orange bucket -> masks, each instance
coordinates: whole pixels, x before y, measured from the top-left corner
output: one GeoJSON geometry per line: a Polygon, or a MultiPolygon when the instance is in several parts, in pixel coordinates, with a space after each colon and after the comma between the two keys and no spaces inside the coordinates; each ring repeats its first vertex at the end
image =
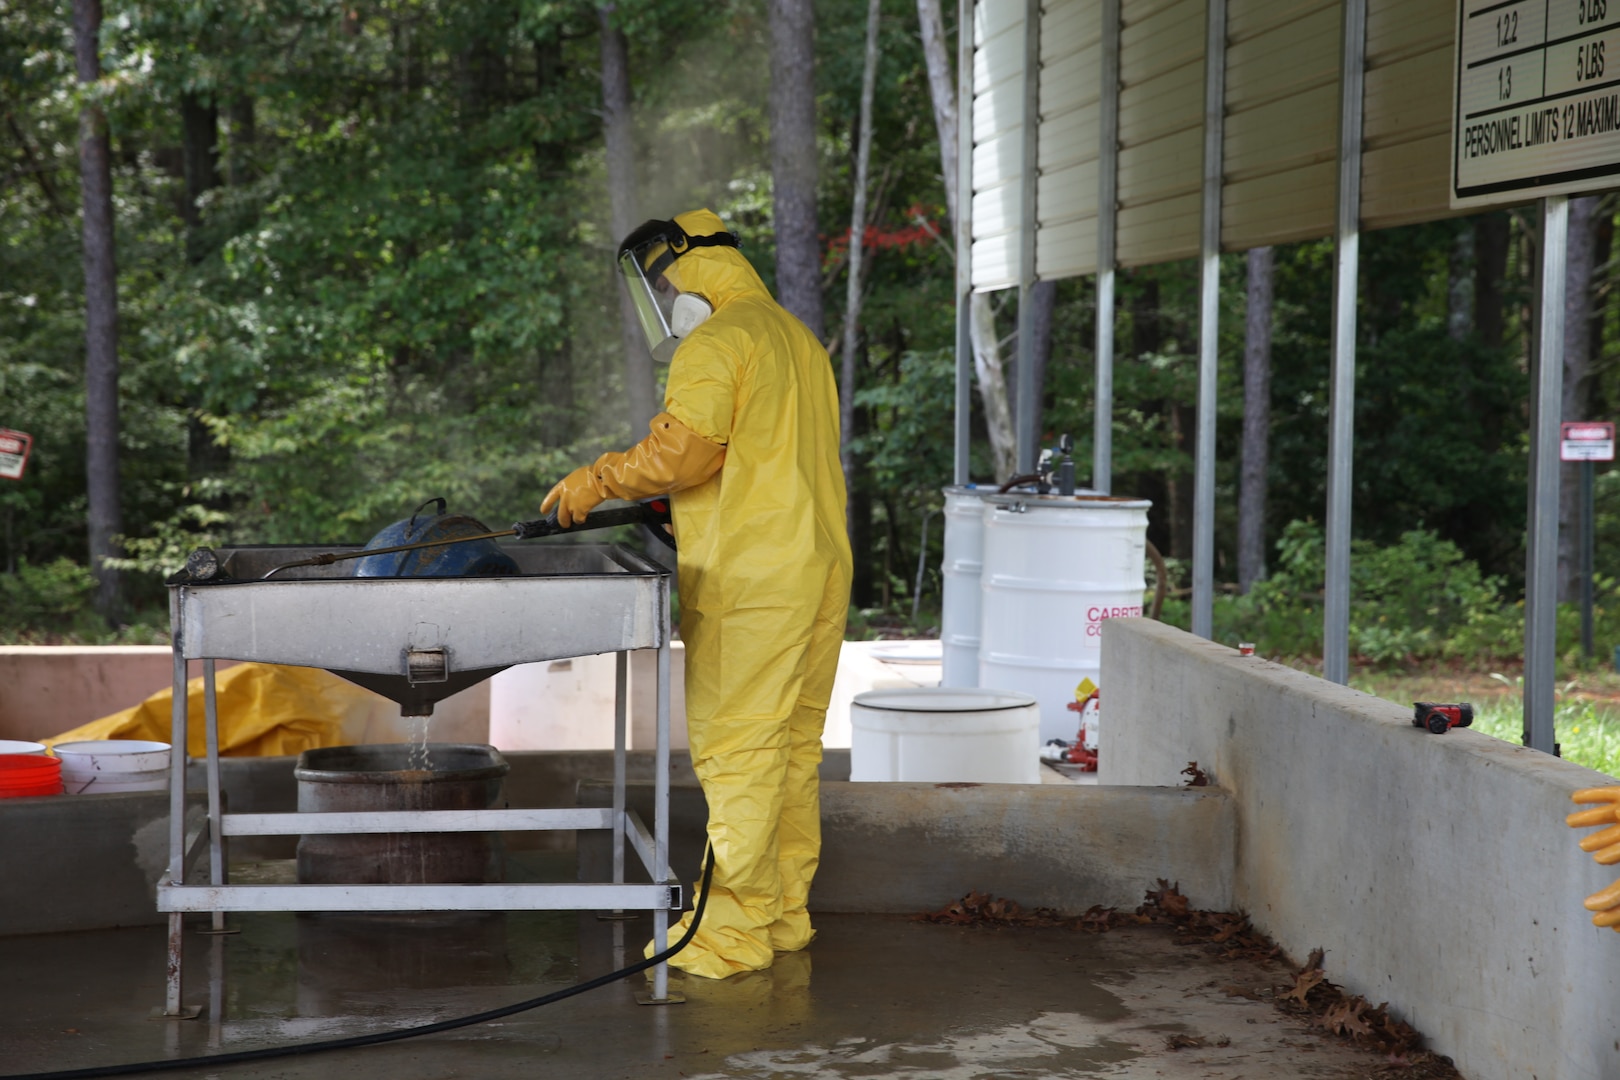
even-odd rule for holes
{"type": "Polygon", "coordinates": [[[0,798],[41,796],[62,794],[64,790],[60,774],[61,764],[56,757],[31,754],[0,754],[0,798]]]}

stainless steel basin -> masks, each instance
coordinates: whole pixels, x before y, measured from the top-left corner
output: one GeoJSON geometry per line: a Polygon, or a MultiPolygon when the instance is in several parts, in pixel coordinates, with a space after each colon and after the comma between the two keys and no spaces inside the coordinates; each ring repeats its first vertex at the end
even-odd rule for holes
{"type": "Polygon", "coordinates": [[[358,546],[261,546],[218,549],[220,573],[210,581],[194,581],[183,571],[168,580],[175,645],[186,659],[232,659],[324,668],[397,702],[405,715],[430,715],[434,704],[514,664],[660,646],[665,629],[668,568],[619,546],[509,542],[500,546],[519,563],[520,576],[491,578],[353,578],[346,563],[285,570],[269,581],[259,580],[273,568],[323,552],[359,550],[358,546]]]}

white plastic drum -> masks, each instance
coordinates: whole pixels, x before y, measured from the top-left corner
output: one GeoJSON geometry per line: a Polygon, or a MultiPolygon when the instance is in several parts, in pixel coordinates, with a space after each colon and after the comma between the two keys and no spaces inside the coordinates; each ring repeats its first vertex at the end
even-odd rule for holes
{"type": "Polygon", "coordinates": [[[1039,706],[1030,695],[991,690],[926,687],[868,691],[855,696],[851,706],[851,781],[1040,783],[1039,706]]]}
{"type": "Polygon", "coordinates": [[[1078,714],[1067,709],[1081,680],[1089,677],[1107,692],[1100,670],[1102,624],[1107,618],[1142,615],[1148,500],[1111,499],[1091,494],[1065,496],[1012,493],[985,496],[979,686],[1028,693],[1040,703],[1040,740],[1076,738],[1078,714]]]}
{"type": "Polygon", "coordinates": [[[943,595],[941,621],[941,687],[969,688],[978,686],[981,606],[981,573],[983,553],[983,496],[995,490],[969,485],[946,487],[944,513],[943,595]]]}

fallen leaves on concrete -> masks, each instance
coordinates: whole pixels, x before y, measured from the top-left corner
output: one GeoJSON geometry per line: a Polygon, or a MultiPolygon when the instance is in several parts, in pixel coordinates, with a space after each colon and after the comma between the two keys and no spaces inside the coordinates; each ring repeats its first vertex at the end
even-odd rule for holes
{"type": "MultiPolygon", "coordinates": [[[[974,891],[938,911],[914,916],[915,920],[951,925],[994,925],[1040,927],[1069,927],[1077,921],[1049,908],[1025,909],[1017,902],[974,891]]],[[[1092,912],[1104,910],[1093,907],[1092,912]]]]}
{"type": "MultiPolygon", "coordinates": [[[[1243,913],[1195,910],[1176,884],[1159,879],[1156,888],[1147,890],[1143,903],[1132,914],[1096,905],[1080,916],[1066,916],[1050,908],[1026,909],[1012,900],[974,891],[938,911],[917,914],[914,920],[956,926],[1056,927],[1099,934],[1119,926],[1153,924],[1171,926],[1183,943],[1204,945],[1225,960],[1245,959],[1273,965],[1285,962],[1281,949],[1257,930],[1243,913]]],[[[1386,1002],[1374,1007],[1360,996],[1348,995],[1326,977],[1323,949],[1314,949],[1303,965],[1290,970],[1287,983],[1265,988],[1222,987],[1224,994],[1255,1000],[1270,998],[1277,1009],[1299,1017],[1330,1034],[1383,1053],[1386,1057],[1378,1072],[1424,1080],[1461,1080],[1449,1059],[1424,1049],[1422,1035],[1409,1025],[1389,1015],[1386,1002]]],[[[1170,1049],[1204,1045],[1197,1036],[1172,1036],[1170,1049]]]]}

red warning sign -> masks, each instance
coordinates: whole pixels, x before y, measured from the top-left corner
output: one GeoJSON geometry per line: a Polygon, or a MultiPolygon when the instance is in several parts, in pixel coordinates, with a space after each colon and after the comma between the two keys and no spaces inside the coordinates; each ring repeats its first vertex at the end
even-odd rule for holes
{"type": "Polygon", "coordinates": [[[1561,461],[1614,461],[1614,424],[1610,422],[1564,422],[1561,426],[1561,461]]]}
{"type": "Polygon", "coordinates": [[[20,480],[24,473],[32,444],[32,436],[23,432],[0,428],[0,479],[20,480]]]}

